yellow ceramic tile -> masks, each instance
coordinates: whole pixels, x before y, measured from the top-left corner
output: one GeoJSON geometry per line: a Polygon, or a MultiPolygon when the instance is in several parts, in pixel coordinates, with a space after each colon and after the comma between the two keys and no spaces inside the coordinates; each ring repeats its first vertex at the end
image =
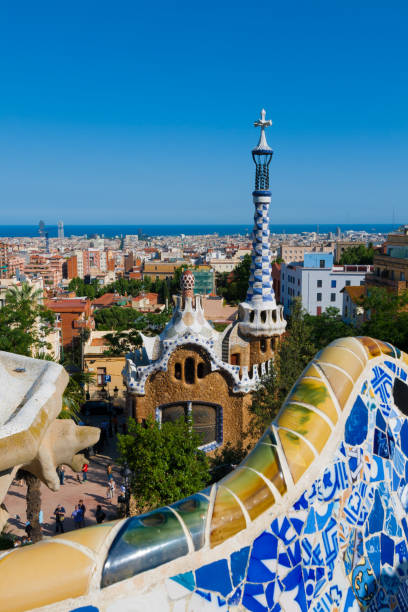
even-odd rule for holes
{"type": "Polygon", "coordinates": [[[305,371],[302,377],[302,378],[307,377],[313,377],[321,379],[320,374],[316,367],[312,364],[305,370],[305,371]]]}
{"type": "Polygon", "coordinates": [[[278,491],[283,495],[287,490],[280,463],[276,447],[262,443],[257,445],[247,458],[240,464],[243,466],[249,467],[261,473],[272,482],[278,491]]]}
{"type": "Polygon", "coordinates": [[[377,357],[381,355],[381,352],[377,344],[372,338],[368,337],[363,337],[363,336],[357,338],[364,347],[366,351],[369,358],[377,357]]]}
{"type": "Polygon", "coordinates": [[[327,415],[334,424],[336,424],[338,419],[337,411],[331,398],[325,382],[321,382],[312,379],[302,378],[296,385],[292,393],[287,400],[288,403],[293,402],[297,402],[309,404],[314,406],[327,415]]]}
{"type": "Polygon", "coordinates": [[[108,535],[112,529],[119,521],[110,522],[86,528],[55,536],[55,539],[62,539],[81,544],[91,549],[92,551],[97,552],[104,543],[108,535]]]}
{"type": "Polygon", "coordinates": [[[368,358],[364,349],[359,349],[358,343],[358,339],[354,337],[344,337],[336,340],[329,345],[332,347],[343,347],[354,353],[360,360],[367,362],[368,358]]]}
{"type": "Polygon", "coordinates": [[[279,420],[278,426],[287,428],[296,433],[300,434],[310,442],[316,450],[320,453],[327,441],[331,433],[331,429],[327,423],[322,417],[306,407],[290,403],[286,407],[279,420]]]}
{"type": "Polygon", "coordinates": [[[339,370],[329,365],[325,364],[319,364],[323,372],[327,378],[330,385],[333,391],[337,398],[342,409],[343,409],[353,388],[353,384],[349,378],[345,374],[339,370]]]}
{"type": "Polygon", "coordinates": [[[314,454],[306,443],[301,439],[292,433],[279,429],[279,435],[289,468],[291,472],[295,484],[298,480],[311,464],[314,459],[314,454]]]}
{"type": "Polygon", "coordinates": [[[221,486],[218,486],[211,523],[210,542],[210,547],[213,548],[247,527],[245,518],[237,501],[229,491],[221,486]]]}
{"type": "Polygon", "coordinates": [[[402,351],[401,352],[401,357],[400,357],[404,364],[406,364],[408,367],[408,354],[402,351]]]}
{"type": "Polygon", "coordinates": [[[275,503],[274,497],[264,480],[251,470],[243,468],[238,468],[222,480],[222,485],[235,494],[241,500],[247,511],[252,521],[259,515],[275,503]]]}
{"type": "Polygon", "coordinates": [[[318,363],[323,362],[329,363],[338,366],[344,370],[356,381],[362,372],[364,367],[360,361],[351,353],[340,346],[328,346],[323,350],[319,356],[318,363]]]}
{"type": "Polygon", "coordinates": [[[87,592],[91,575],[94,570],[94,562],[81,552],[76,550],[72,547],[50,542],[41,542],[33,546],[28,546],[16,550],[0,560],[0,576],[1,610],[9,612],[20,612],[47,605],[69,598],[79,597],[87,592]]]}
{"type": "Polygon", "coordinates": [[[380,340],[376,339],[376,343],[379,347],[381,349],[382,353],[388,356],[395,357],[396,353],[392,345],[386,343],[380,340]]]}

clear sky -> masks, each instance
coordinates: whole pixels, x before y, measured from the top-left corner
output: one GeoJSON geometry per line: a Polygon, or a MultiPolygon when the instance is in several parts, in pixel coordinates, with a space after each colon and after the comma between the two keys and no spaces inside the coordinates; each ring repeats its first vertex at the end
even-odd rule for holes
{"type": "Polygon", "coordinates": [[[394,212],[396,222],[408,222],[408,2],[368,0],[275,1],[208,0],[201,2],[72,0],[68,2],[24,0],[0,3],[0,224],[55,222],[60,218],[67,223],[251,223],[254,166],[249,155],[259,136],[252,124],[263,106],[274,123],[267,138],[275,153],[271,166],[272,207],[271,219],[277,223],[390,223],[394,212]]]}

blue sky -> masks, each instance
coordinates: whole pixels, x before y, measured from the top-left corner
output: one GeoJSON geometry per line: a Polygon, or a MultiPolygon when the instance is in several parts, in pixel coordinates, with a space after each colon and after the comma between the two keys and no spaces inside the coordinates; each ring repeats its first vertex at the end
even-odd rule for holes
{"type": "Polygon", "coordinates": [[[0,4],[0,223],[37,223],[40,218],[53,225],[60,217],[67,223],[251,223],[254,167],[249,152],[258,140],[253,123],[263,105],[274,123],[267,137],[275,153],[271,166],[272,207],[271,220],[277,223],[387,223],[408,221],[408,61],[408,3],[358,0],[294,2],[263,1],[143,2],[72,1],[68,3],[25,0],[0,4]]]}

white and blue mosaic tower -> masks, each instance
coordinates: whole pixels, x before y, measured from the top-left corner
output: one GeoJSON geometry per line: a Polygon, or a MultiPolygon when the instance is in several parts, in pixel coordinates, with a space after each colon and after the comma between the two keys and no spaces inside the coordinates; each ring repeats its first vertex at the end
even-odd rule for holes
{"type": "Polygon", "coordinates": [[[245,302],[240,304],[239,311],[240,331],[246,335],[263,337],[282,334],[286,326],[286,322],[283,317],[283,307],[276,304],[273,288],[269,236],[269,208],[271,201],[271,193],[269,189],[269,167],[273,153],[266,140],[265,129],[272,125],[272,121],[265,119],[266,113],[264,108],[261,112],[261,118],[254,123],[254,127],[260,127],[261,131],[258,144],[252,151],[252,156],[256,167],[255,180],[255,189],[252,194],[255,207],[254,224],[252,235],[252,257],[248,290],[245,302]]]}

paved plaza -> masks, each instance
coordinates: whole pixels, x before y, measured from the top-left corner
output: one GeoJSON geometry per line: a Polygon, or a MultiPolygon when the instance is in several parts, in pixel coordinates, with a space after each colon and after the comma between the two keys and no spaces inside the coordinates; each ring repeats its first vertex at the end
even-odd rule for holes
{"type": "MultiPolygon", "coordinates": [[[[82,483],[82,474],[78,474],[81,480],[79,483],[76,475],[69,467],[65,466],[66,472],[65,481],[58,492],[51,491],[42,482],[41,486],[43,519],[42,529],[45,536],[55,535],[55,523],[54,510],[59,503],[66,509],[66,517],[64,521],[64,531],[70,531],[75,529],[74,522],[71,515],[78,501],[82,499],[86,507],[85,526],[96,524],[95,515],[96,508],[99,503],[106,514],[106,520],[117,517],[117,500],[122,482],[120,474],[120,467],[109,455],[94,455],[89,461],[88,480],[82,483]],[[113,471],[116,488],[115,494],[112,500],[107,499],[107,475],[106,468],[109,463],[113,465],[113,471]]],[[[4,501],[6,507],[11,517],[8,523],[11,532],[18,536],[26,535],[24,529],[26,521],[26,485],[19,486],[14,480],[4,501]]],[[[113,451],[110,455],[115,456],[113,439],[111,445],[113,451]]]]}

